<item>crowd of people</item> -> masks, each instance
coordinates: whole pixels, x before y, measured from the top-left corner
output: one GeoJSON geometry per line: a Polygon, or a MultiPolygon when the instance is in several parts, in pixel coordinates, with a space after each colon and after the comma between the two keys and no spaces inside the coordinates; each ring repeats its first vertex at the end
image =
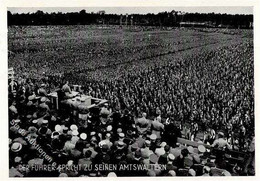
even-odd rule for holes
{"type": "MultiPolygon", "coordinates": [[[[215,51],[204,52],[200,55],[178,62],[173,62],[162,64],[143,70],[141,66],[128,72],[121,73],[119,78],[102,81],[86,81],[79,93],[108,100],[108,103],[88,109],[81,104],[76,104],[70,101],[71,88],[70,84],[59,77],[47,77],[40,80],[19,78],[9,86],[9,149],[10,176],[14,177],[33,176],[59,176],[63,177],[86,176],[207,176],[254,175],[254,98],[253,47],[249,42],[229,48],[222,48],[215,51]],[[48,94],[55,89],[58,93],[59,108],[57,111],[48,94]],[[47,164],[52,165],[51,169],[35,169],[47,164]],[[123,165],[134,165],[134,168],[119,169],[123,165]],[[234,158],[232,151],[245,157],[234,158]],[[182,142],[177,138],[184,138],[194,143],[182,142]],[[79,169],[78,165],[83,165],[85,169],[79,169]],[[144,169],[138,166],[143,165],[144,169]]],[[[78,102],[85,102],[80,98],[78,102]]],[[[107,73],[103,71],[103,77],[107,73]]]]}
{"type": "Polygon", "coordinates": [[[157,56],[199,46],[205,46],[217,42],[223,45],[229,39],[239,41],[236,35],[232,36],[219,33],[209,33],[207,34],[188,29],[176,29],[169,31],[164,31],[158,32],[154,31],[148,32],[129,32],[119,29],[98,29],[97,27],[91,28],[83,26],[64,27],[58,26],[54,26],[42,27],[38,26],[36,27],[22,27],[19,31],[14,27],[9,27],[8,35],[9,65],[15,67],[17,73],[21,74],[26,73],[35,76],[41,74],[53,74],[74,71],[85,72],[91,70],[95,70],[100,68],[132,61],[140,61],[144,58],[157,56]],[[21,66],[16,67],[17,64],[21,66]]]}

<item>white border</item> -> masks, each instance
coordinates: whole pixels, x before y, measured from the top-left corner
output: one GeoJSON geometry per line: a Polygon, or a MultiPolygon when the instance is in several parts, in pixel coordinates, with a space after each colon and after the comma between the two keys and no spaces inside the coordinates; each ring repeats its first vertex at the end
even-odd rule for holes
{"type": "MultiPolygon", "coordinates": [[[[260,158],[259,154],[257,154],[260,150],[258,141],[260,140],[259,136],[260,126],[258,121],[260,109],[259,101],[260,95],[260,72],[258,72],[260,67],[260,38],[259,34],[260,30],[260,4],[259,0],[195,0],[129,0],[40,0],[1,0],[0,9],[0,119],[1,117],[0,136],[1,139],[0,144],[0,180],[17,180],[14,178],[9,178],[8,161],[8,124],[7,92],[7,18],[7,7],[134,7],[141,6],[145,7],[168,6],[174,7],[181,6],[254,6],[254,44],[255,90],[255,114],[256,154],[256,176],[252,177],[197,177],[193,178],[189,177],[174,177],[176,178],[156,177],[153,178],[149,177],[140,178],[135,177],[113,178],[72,178],[61,178],[68,180],[74,179],[81,180],[81,179],[100,180],[106,179],[109,180],[125,180],[129,181],[138,180],[166,180],[173,179],[178,180],[182,179],[187,180],[253,180],[260,180],[259,160],[260,158]]],[[[50,180],[56,180],[59,178],[44,178],[50,180]]],[[[26,180],[32,180],[33,178],[22,178],[26,180]]],[[[43,180],[43,178],[35,178],[38,180],[43,180]]]]}

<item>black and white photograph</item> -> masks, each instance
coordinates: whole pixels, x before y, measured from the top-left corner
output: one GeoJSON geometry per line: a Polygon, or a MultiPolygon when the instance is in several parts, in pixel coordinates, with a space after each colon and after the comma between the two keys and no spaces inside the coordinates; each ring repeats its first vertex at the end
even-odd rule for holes
{"type": "Polygon", "coordinates": [[[8,162],[9,178],[18,177],[177,177],[247,176],[251,177],[256,175],[255,162],[255,110],[254,25],[254,6],[208,6],[126,7],[53,7],[47,7],[6,7],[7,24],[8,92],[8,105],[3,106],[8,110],[8,162]]]}

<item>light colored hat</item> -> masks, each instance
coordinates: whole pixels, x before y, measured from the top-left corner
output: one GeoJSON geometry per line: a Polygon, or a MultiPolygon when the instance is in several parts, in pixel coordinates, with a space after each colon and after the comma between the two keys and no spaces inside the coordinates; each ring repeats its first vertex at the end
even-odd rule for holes
{"type": "Polygon", "coordinates": [[[159,158],[158,157],[156,154],[151,154],[150,157],[150,162],[155,163],[157,163],[159,158]]]}
{"type": "Polygon", "coordinates": [[[224,136],[224,133],[220,131],[218,134],[222,136],[224,136]]]}
{"type": "Polygon", "coordinates": [[[45,97],[43,97],[39,100],[42,102],[46,102],[47,100],[47,98],[45,97]]]}
{"type": "Polygon", "coordinates": [[[160,147],[164,147],[168,144],[166,142],[162,142],[160,145],[160,147]]]}
{"type": "Polygon", "coordinates": [[[69,176],[65,173],[62,173],[58,176],[61,177],[67,177],[69,176]]]}
{"type": "Polygon", "coordinates": [[[157,138],[158,137],[154,134],[153,133],[150,137],[151,140],[156,140],[157,138]]]}
{"type": "Polygon", "coordinates": [[[117,133],[121,133],[122,131],[121,127],[120,129],[119,127],[117,130],[117,133]]]}
{"type": "Polygon", "coordinates": [[[117,177],[117,176],[114,172],[110,172],[107,176],[108,177],[117,177]]]}
{"type": "Polygon", "coordinates": [[[199,155],[195,154],[194,153],[193,158],[195,162],[200,163],[200,159],[199,155]]]}
{"type": "Polygon", "coordinates": [[[15,119],[14,122],[16,123],[20,123],[22,121],[19,119],[15,119]]]}
{"type": "Polygon", "coordinates": [[[90,136],[92,136],[96,134],[95,130],[94,132],[93,130],[90,134],[90,136]]]}
{"type": "Polygon", "coordinates": [[[206,150],[205,146],[204,145],[200,145],[199,144],[198,149],[200,153],[204,153],[206,150]]]}
{"type": "Polygon", "coordinates": [[[73,160],[69,160],[67,163],[68,167],[69,166],[73,165],[73,160]]]}
{"type": "Polygon", "coordinates": [[[195,170],[191,169],[189,169],[189,174],[192,176],[196,176],[196,174],[195,170]]]}
{"type": "Polygon", "coordinates": [[[11,147],[11,150],[14,152],[19,152],[22,148],[22,144],[17,142],[14,142],[11,147]]]}
{"type": "Polygon", "coordinates": [[[33,105],[33,102],[32,101],[28,101],[27,104],[27,106],[29,106],[33,105]]]}
{"type": "Polygon", "coordinates": [[[157,176],[156,175],[156,173],[152,170],[148,170],[147,175],[153,177],[157,176]]]}
{"type": "Polygon", "coordinates": [[[43,119],[42,124],[48,124],[48,120],[44,120],[43,119]]]}
{"type": "Polygon", "coordinates": [[[204,166],[203,169],[204,170],[207,172],[210,172],[210,167],[208,166],[204,166]]]}
{"type": "Polygon", "coordinates": [[[111,134],[109,133],[107,133],[106,136],[107,138],[111,138],[111,134]]]}
{"type": "Polygon", "coordinates": [[[77,130],[79,128],[74,124],[73,123],[70,127],[71,130],[74,131],[72,130],[77,130]]]}
{"type": "Polygon", "coordinates": [[[149,140],[145,140],[145,143],[148,147],[151,143],[151,141],[149,140]]]}
{"type": "Polygon", "coordinates": [[[231,173],[226,170],[225,169],[222,173],[223,176],[232,176],[231,173]]]}
{"type": "Polygon", "coordinates": [[[188,146],[188,148],[187,148],[189,152],[190,153],[194,153],[194,148],[192,146],[188,146]]]}
{"type": "Polygon", "coordinates": [[[59,125],[59,124],[55,126],[55,131],[60,132],[62,130],[61,125],[59,125]]]}
{"type": "Polygon", "coordinates": [[[55,131],[53,132],[52,133],[51,137],[52,139],[56,136],[59,136],[59,132],[55,131]]]}
{"type": "Polygon", "coordinates": [[[37,97],[34,95],[32,95],[28,97],[28,100],[31,101],[35,99],[37,97]]]}
{"type": "Polygon", "coordinates": [[[169,154],[168,157],[169,160],[172,161],[176,158],[175,157],[173,154],[169,154]]]}
{"type": "Polygon", "coordinates": [[[175,176],[176,176],[176,172],[174,170],[170,170],[168,173],[170,174],[168,175],[175,176]]]}
{"type": "Polygon", "coordinates": [[[119,133],[119,137],[122,138],[126,137],[125,136],[125,134],[123,133],[119,133]]]}
{"type": "Polygon", "coordinates": [[[72,133],[73,136],[77,136],[79,133],[77,130],[73,130],[72,133]]]}
{"type": "Polygon", "coordinates": [[[14,161],[16,162],[14,163],[18,163],[21,162],[22,158],[17,156],[18,157],[15,157],[14,161]]]}
{"type": "Polygon", "coordinates": [[[55,116],[51,116],[51,121],[56,121],[57,120],[55,116]]]}
{"type": "Polygon", "coordinates": [[[80,137],[82,140],[86,140],[87,138],[87,134],[86,133],[82,133],[81,132],[80,137]]]}
{"type": "Polygon", "coordinates": [[[112,126],[110,125],[108,125],[106,130],[109,132],[112,130],[112,126]]]}

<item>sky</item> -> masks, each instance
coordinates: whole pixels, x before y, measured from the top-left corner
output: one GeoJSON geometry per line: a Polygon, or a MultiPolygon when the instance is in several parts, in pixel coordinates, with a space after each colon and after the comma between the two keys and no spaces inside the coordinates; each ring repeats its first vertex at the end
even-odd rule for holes
{"type": "Polygon", "coordinates": [[[224,14],[222,13],[233,14],[253,14],[253,7],[249,6],[242,6],[238,7],[230,6],[201,6],[197,7],[30,7],[27,8],[23,7],[24,8],[18,7],[20,8],[14,7],[9,7],[8,10],[12,13],[32,13],[38,11],[36,10],[41,10],[41,11],[50,13],[53,12],[64,12],[62,13],[71,12],[78,12],[83,9],[85,9],[87,13],[93,12],[97,12],[101,10],[103,10],[108,14],[143,14],[152,13],[156,14],[160,12],[168,11],[168,12],[173,10],[178,11],[180,11],[192,13],[198,12],[199,13],[219,13],[224,14]]]}

